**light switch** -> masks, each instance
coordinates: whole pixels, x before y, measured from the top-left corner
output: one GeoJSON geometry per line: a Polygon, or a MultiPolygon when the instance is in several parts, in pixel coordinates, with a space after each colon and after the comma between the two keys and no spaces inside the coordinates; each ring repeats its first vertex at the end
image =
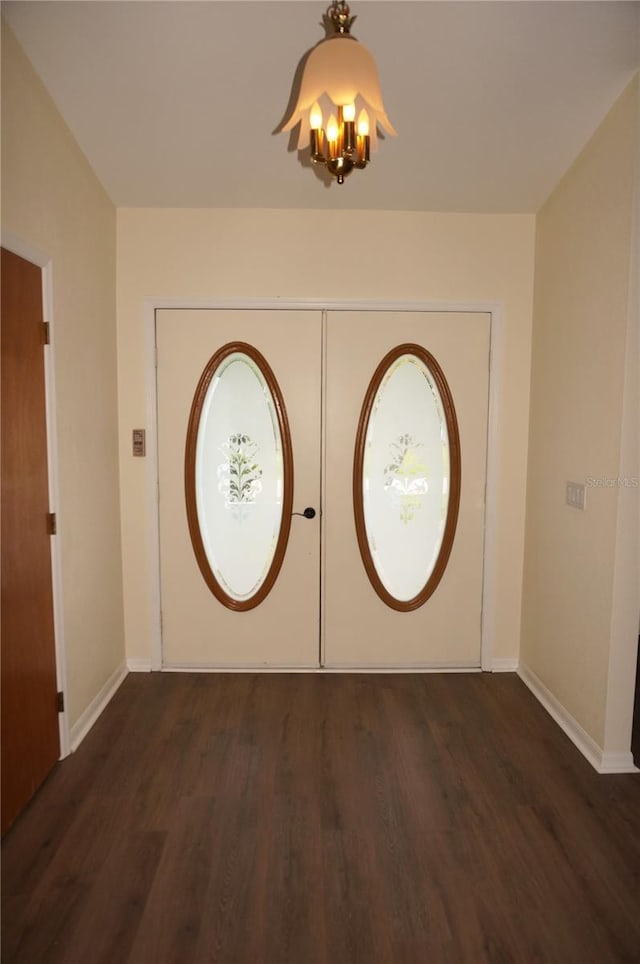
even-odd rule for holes
{"type": "Polygon", "coordinates": [[[132,454],[136,457],[144,457],[146,454],[146,434],[144,429],[132,429],[132,454]]]}
{"type": "Polygon", "coordinates": [[[584,511],[586,508],[586,489],[584,484],[568,481],[566,484],[566,504],[574,508],[584,511]]]}

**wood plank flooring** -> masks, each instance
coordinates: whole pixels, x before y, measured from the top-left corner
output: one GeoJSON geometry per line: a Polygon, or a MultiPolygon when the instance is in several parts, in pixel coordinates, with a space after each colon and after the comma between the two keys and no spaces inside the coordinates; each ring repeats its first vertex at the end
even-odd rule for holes
{"type": "Polygon", "coordinates": [[[598,776],[515,675],[378,675],[130,674],[79,750],[56,769],[3,843],[3,964],[507,964],[603,964],[640,961],[640,775],[598,776]]]}

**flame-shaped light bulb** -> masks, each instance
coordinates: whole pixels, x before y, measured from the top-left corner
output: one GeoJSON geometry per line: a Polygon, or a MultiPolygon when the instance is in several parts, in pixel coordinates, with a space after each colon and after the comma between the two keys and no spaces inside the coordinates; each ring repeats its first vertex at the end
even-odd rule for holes
{"type": "Polygon", "coordinates": [[[363,108],[360,112],[358,119],[358,135],[363,137],[369,135],[369,116],[367,111],[363,108]]]}
{"type": "Polygon", "coordinates": [[[355,113],[356,111],[354,103],[348,103],[340,108],[343,125],[343,142],[342,146],[343,152],[346,156],[351,157],[354,152],[356,144],[355,129],[355,113]]]}
{"type": "Polygon", "coordinates": [[[361,168],[365,167],[369,161],[370,157],[369,117],[367,111],[363,108],[359,115],[357,128],[358,132],[357,141],[357,166],[361,168]]]}
{"type": "Polygon", "coordinates": [[[328,152],[328,156],[330,160],[336,158],[338,154],[338,144],[339,130],[336,117],[332,114],[327,122],[326,133],[328,152]]]}
{"type": "Polygon", "coordinates": [[[323,121],[322,112],[318,103],[316,101],[313,105],[310,111],[310,126],[311,130],[321,130],[323,121]]]}

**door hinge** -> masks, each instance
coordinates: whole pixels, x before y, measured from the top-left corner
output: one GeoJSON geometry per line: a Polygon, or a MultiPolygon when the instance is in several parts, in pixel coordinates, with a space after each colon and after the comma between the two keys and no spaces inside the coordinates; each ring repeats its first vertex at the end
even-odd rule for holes
{"type": "Polygon", "coordinates": [[[43,322],[43,335],[44,345],[50,345],[50,326],[49,322],[43,322]]]}
{"type": "Polygon", "coordinates": [[[65,708],[64,694],[62,691],[58,691],[56,699],[57,709],[58,713],[64,712],[65,708]]]}
{"type": "Polygon", "coordinates": [[[56,513],[48,513],[47,518],[47,530],[49,535],[57,535],[57,522],[56,513]]]}

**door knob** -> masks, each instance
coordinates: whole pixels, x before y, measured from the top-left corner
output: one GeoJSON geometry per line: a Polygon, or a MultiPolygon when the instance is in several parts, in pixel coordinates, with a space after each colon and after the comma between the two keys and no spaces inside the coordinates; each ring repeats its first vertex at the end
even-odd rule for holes
{"type": "Polygon", "coordinates": [[[308,519],[313,519],[316,515],[316,510],[312,507],[306,507],[303,512],[293,512],[292,515],[297,515],[302,516],[308,519]]]}

